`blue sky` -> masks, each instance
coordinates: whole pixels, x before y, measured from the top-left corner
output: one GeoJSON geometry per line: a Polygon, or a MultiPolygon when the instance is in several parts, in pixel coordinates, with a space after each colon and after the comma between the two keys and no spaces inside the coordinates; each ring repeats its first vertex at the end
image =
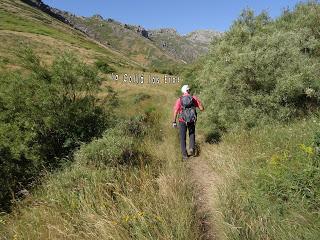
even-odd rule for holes
{"type": "Polygon", "coordinates": [[[288,7],[291,9],[300,1],[292,0],[247,0],[221,1],[199,0],[194,1],[172,0],[161,0],[155,1],[149,0],[114,0],[112,1],[106,0],[44,0],[45,4],[83,16],[91,16],[95,14],[99,14],[106,18],[112,18],[121,22],[131,24],[144,26],[146,29],[165,28],[175,28],[179,33],[184,34],[199,29],[211,29],[219,31],[226,31],[232,23],[239,15],[242,10],[248,7],[259,13],[263,10],[266,10],[270,16],[274,18],[280,15],[283,9],[288,7]]]}

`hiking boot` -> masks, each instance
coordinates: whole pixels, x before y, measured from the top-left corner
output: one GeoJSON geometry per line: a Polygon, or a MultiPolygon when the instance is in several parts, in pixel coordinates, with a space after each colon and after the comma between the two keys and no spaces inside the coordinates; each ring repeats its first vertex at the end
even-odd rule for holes
{"type": "Polygon", "coordinates": [[[196,157],[196,151],[193,149],[191,149],[189,155],[193,157],[196,157]]]}
{"type": "Polygon", "coordinates": [[[187,161],[188,157],[189,156],[182,156],[182,160],[185,161],[187,161]]]}

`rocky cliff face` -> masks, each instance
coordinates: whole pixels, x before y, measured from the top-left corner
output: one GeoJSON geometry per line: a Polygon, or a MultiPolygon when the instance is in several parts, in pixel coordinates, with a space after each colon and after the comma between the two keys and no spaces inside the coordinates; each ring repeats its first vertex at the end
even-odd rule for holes
{"type": "Polygon", "coordinates": [[[137,56],[139,55],[148,54],[147,58],[152,59],[151,61],[156,61],[157,55],[151,56],[149,55],[158,52],[157,48],[161,49],[164,53],[169,55],[173,58],[180,60],[186,63],[192,62],[200,56],[208,52],[208,48],[210,43],[213,39],[221,36],[221,33],[209,30],[203,30],[195,31],[183,36],[183,35],[178,34],[176,30],[171,28],[165,28],[153,30],[147,30],[141,26],[127,24],[123,24],[112,19],[105,19],[99,15],[95,15],[89,18],[85,17],[77,16],[68,12],[53,8],[45,4],[40,0],[21,0],[24,2],[40,9],[44,12],[61,21],[84,33],[91,38],[98,41],[102,44],[110,46],[122,52],[130,53],[130,51],[134,51],[137,56]],[[142,48],[146,52],[139,52],[142,48]],[[145,50],[147,48],[141,45],[146,45],[149,50],[145,50]],[[135,46],[136,47],[132,49],[130,45],[135,46]]]}
{"type": "Polygon", "coordinates": [[[61,11],[57,9],[51,7],[45,4],[40,0],[21,0],[21,1],[39,9],[51,16],[65,23],[69,24],[69,22],[68,20],[59,13],[63,11],[61,11]]]}

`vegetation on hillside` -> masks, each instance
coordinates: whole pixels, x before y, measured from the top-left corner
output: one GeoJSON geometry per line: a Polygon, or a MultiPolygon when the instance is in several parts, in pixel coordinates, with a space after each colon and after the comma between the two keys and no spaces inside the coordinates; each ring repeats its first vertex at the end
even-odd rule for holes
{"type": "MultiPolygon", "coordinates": [[[[0,48],[0,186],[0,209],[9,212],[14,201],[12,213],[0,213],[0,239],[15,239],[19,237],[30,239],[197,239],[202,237],[195,218],[195,201],[186,166],[178,160],[179,152],[177,134],[166,127],[172,112],[167,99],[174,99],[174,91],[168,86],[149,87],[146,95],[144,86],[121,86],[118,92],[107,83],[104,90],[99,76],[115,71],[117,67],[132,67],[137,66],[86,38],[82,35],[34,9],[17,1],[4,0],[0,8],[0,30],[6,30],[1,37],[4,48],[0,48]],[[70,46],[86,51],[86,58],[93,66],[83,62],[69,52],[54,59],[52,51],[33,38],[47,37],[62,44],[56,51],[70,46]],[[29,50],[17,55],[17,47],[24,44],[42,51],[39,57],[29,50]],[[16,43],[27,36],[29,40],[16,43]],[[52,58],[50,62],[43,56],[52,58]],[[11,71],[18,65],[22,67],[11,71]]],[[[318,239],[320,231],[320,120],[319,116],[320,86],[320,43],[319,26],[320,6],[318,2],[299,3],[293,11],[286,11],[277,19],[273,20],[264,12],[256,16],[247,8],[222,38],[215,39],[211,47],[211,52],[184,71],[184,77],[192,86],[193,92],[200,96],[206,108],[206,117],[202,116],[199,121],[206,133],[206,142],[217,143],[213,152],[203,158],[213,159],[212,166],[218,176],[219,202],[216,213],[222,216],[224,223],[217,223],[227,239],[318,239]]],[[[172,73],[182,70],[174,66],[168,69],[168,62],[152,57],[154,52],[148,51],[155,72],[172,73]]],[[[96,28],[100,21],[97,17],[90,20],[96,28]]],[[[139,51],[130,53],[130,57],[139,55],[139,51]]]]}
{"type": "Polygon", "coordinates": [[[266,123],[271,119],[277,121],[287,121],[317,110],[320,97],[319,93],[320,87],[319,75],[320,67],[319,53],[320,37],[318,33],[319,26],[317,14],[319,14],[320,8],[318,3],[299,4],[293,12],[285,11],[282,16],[274,21],[264,12],[257,16],[250,10],[245,10],[221,39],[217,39],[213,44],[211,51],[196,81],[202,88],[202,95],[208,107],[208,122],[213,123],[216,128],[223,130],[241,126],[250,128],[260,123],[266,123]]]}
{"type": "MultiPolygon", "coordinates": [[[[153,97],[151,98],[136,87],[127,87],[131,95],[127,96],[123,91],[126,87],[122,85],[119,95],[119,109],[122,113],[121,120],[116,116],[116,124],[104,132],[101,137],[81,146],[74,154],[74,162],[60,170],[47,175],[42,179],[42,183],[23,202],[17,202],[13,214],[0,216],[0,238],[11,239],[20,236],[32,239],[43,239],[48,237],[58,239],[151,239],[197,239],[199,234],[194,216],[194,200],[192,196],[193,190],[188,180],[186,166],[181,162],[177,160],[178,150],[173,143],[176,142],[176,133],[167,129],[164,123],[170,117],[168,108],[163,103],[167,96],[171,96],[172,92],[160,88],[148,90],[153,97]],[[130,105],[133,112],[129,112],[126,104],[130,105]]],[[[107,87],[108,94],[113,92],[107,87]]]]}
{"type": "Polygon", "coordinates": [[[82,143],[90,141],[93,137],[101,135],[106,128],[110,117],[102,107],[98,105],[95,97],[101,82],[95,69],[81,62],[74,55],[66,54],[58,57],[51,66],[45,66],[31,50],[26,50],[23,56],[25,69],[29,70],[29,74],[20,72],[1,73],[0,102],[0,123],[1,139],[0,143],[1,161],[1,183],[2,189],[0,197],[1,208],[8,209],[11,200],[15,193],[33,182],[43,168],[57,168],[72,151],[82,143]]]}
{"type": "Polygon", "coordinates": [[[1,42],[0,55],[0,68],[9,68],[21,66],[20,58],[17,53],[21,47],[27,46],[31,48],[45,61],[53,60],[54,56],[64,51],[73,51],[85,61],[94,61],[98,59],[108,63],[113,68],[134,68],[142,70],[142,67],[137,63],[110,49],[95,42],[82,33],[40,11],[25,4],[18,0],[8,1],[10,0],[3,0],[0,5],[0,29],[1,33],[0,38],[1,42]],[[6,60],[3,63],[2,59],[6,60]]]}
{"type": "Polygon", "coordinates": [[[111,19],[104,19],[98,15],[86,18],[87,17],[81,17],[62,11],[56,9],[55,11],[69,22],[71,26],[83,32],[91,38],[97,41],[106,47],[111,48],[121,53],[132,60],[141,64],[145,68],[155,69],[157,72],[172,71],[172,65],[183,65],[183,62],[179,58],[175,58],[162,50],[147,38],[139,34],[138,28],[133,27],[126,24],[122,24],[111,19]]]}
{"type": "Polygon", "coordinates": [[[196,74],[190,70],[186,75],[188,81],[195,86],[206,107],[207,113],[205,127],[208,132],[207,142],[217,143],[223,133],[219,147],[225,155],[221,162],[212,164],[217,169],[225,183],[220,186],[220,209],[224,216],[226,236],[233,239],[317,239],[320,232],[319,214],[320,210],[319,186],[320,180],[318,137],[319,127],[318,113],[320,100],[320,61],[319,48],[320,44],[319,25],[320,4],[316,2],[299,3],[293,11],[286,11],[277,19],[273,20],[264,12],[256,16],[250,9],[244,11],[222,38],[212,43],[211,52],[204,60],[204,64],[195,66],[196,74]]]}

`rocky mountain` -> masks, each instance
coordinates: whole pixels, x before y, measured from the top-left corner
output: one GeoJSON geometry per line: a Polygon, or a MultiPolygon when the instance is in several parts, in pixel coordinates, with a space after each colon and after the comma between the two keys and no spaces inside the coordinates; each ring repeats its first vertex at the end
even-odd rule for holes
{"type": "Polygon", "coordinates": [[[84,33],[90,37],[104,45],[114,49],[146,67],[165,68],[173,63],[190,63],[208,51],[208,47],[212,39],[221,36],[221,33],[209,30],[203,30],[192,32],[184,36],[179,34],[173,29],[165,29],[147,30],[141,26],[126,24],[121,23],[112,19],[105,19],[99,15],[95,15],[91,17],[81,17],[68,12],[53,8],[45,4],[40,0],[23,0],[23,2],[38,8],[50,15],[63,22],[84,33]]]}
{"type": "Polygon", "coordinates": [[[212,38],[221,37],[223,33],[215,31],[211,30],[198,30],[190,33],[185,36],[186,39],[196,44],[200,44],[207,45],[214,39],[212,38]]]}
{"type": "Polygon", "coordinates": [[[201,30],[192,32],[186,35],[182,35],[178,34],[176,30],[168,28],[153,30],[149,30],[148,33],[149,38],[159,47],[167,52],[176,58],[181,59],[185,62],[189,63],[194,61],[200,56],[208,52],[210,43],[213,39],[221,36],[222,34],[218,32],[210,30],[201,30]]]}

